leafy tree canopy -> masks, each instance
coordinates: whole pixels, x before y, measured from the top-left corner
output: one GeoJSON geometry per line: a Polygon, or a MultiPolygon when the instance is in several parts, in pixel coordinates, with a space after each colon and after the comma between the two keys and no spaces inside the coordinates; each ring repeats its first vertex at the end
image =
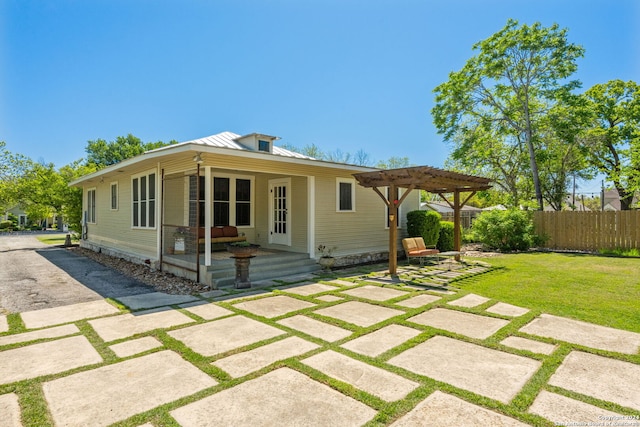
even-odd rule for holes
{"type": "Polygon", "coordinates": [[[144,143],[142,140],[130,134],[125,137],[121,136],[117,137],[115,141],[108,142],[102,139],[92,140],[88,141],[86,148],[87,157],[86,161],[87,165],[94,165],[99,169],[118,163],[126,159],[142,154],[147,151],[177,143],[174,139],[167,144],[161,141],[144,143]]]}
{"type": "Polygon", "coordinates": [[[581,144],[588,156],[589,161],[614,184],[620,196],[621,208],[625,210],[631,207],[634,192],[640,191],[640,86],[632,81],[612,80],[604,84],[596,84],[584,93],[585,104],[584,109],[590,120],[589,124],[581,139],[581,144]]]}
{"type": "MultiPolygon", "coordinates": [[[[538,153],[542,136],[539,132],[540,124],[553,106],[566,100],[574,89],[580,87],[580,82],[567,80],[577,69],[576,60],[584,55],[584,48],[568,42],[566,29],[560,29],[557,24],[547,28],[538,23],[531,25],[520,25],[514,20],[509,20],[504,28],[485,40],[474,45],[477,55],[468,60],[460,71],[450,73],[449,80],[435,88],[436,104],[432,110],[435,126],[445,140],[455,143],[458,160],[464,157],[481,166],[494,170],[495,176],[506,176],[505,171],[497,170],[492,157],[496,153],[504,159],[510,159],[513,165],[522,163],[522,155],[528,160],[526,172],[530,175],[539,209],[543,209],[543,196],[538,169],[538,153]]],[[[513,189],[513,183],[504,183],[504,187],[513,189]]]]}

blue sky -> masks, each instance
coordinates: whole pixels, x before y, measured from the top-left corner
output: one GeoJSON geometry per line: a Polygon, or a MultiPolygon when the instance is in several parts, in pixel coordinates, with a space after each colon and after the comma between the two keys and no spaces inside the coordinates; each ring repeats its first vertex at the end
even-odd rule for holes
{"type": "Polygon", "coordinates": [[[6,141],[9,150],[61,166],[84,156],[86,141],[100,138],[108,140],[131,133],[146,141],[192,140],[227,130],[242,134],[256,132],[280,136],[282,141],[299,147],[314,143],[326,151],[367,152],[373,161],[407,156],[413,164],[442,167],[450,149],[432,125],[433,89],[473,56],[472,45],[503,28],[509,17],[530,24],[538,21],[546,26],[556,23],[569,30],[569,40],[587,49],[575,77],[583,81],[583,89],[615,79],[640,81],[640,2],[633,0],[439,0],[41,0],[0,0],[0,140],[6,141]]]}

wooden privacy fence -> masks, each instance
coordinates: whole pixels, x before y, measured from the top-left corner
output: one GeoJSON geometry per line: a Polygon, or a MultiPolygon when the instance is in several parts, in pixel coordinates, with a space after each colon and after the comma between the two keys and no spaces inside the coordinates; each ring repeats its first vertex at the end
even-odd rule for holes
{"type": "Polygon", "coordinates": [[[537,234],[548,237],[544,246],[553,249],[585,250],[594,251],[601,249],[627,249],[640,248],[640,211],[593,211],[589,212],[579,211],[566,211],[542,212],[538,211],[533,214],[537,234]]]}

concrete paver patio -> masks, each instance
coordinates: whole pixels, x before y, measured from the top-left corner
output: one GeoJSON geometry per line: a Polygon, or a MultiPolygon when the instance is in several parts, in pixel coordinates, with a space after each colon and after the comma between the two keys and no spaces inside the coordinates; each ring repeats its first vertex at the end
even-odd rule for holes
{"type": "MultiPolygon", "coordinates": [[[[267,289],[230,294],[220,290],[193,296],[167,296],[155,293],[126,300],[135,310],[160,303],[160,308],[126,314],[105,301],[59,307],[55,310],[18,314],[25,327],[0,315],[0,426],[35,425],[26,418],[31,402],[47,410],[45,425],[108,425],[119,421],[125,426],[148,427],[177,423],[183,426],[253,425],[360,426],[371,421],[377,425],[412,426],[497,426],[550,425],[557,423],[595,422],[640,413],[640,372],[638,334],[544,314],[534,319],[527,308],[497,302],[483,312],[489,299],[473,294],[449,297],[457,291],[444,289],[439,297],[421,287],[381,277],[381,285],[373,285],[370,276],[349,273],[348,280],[331,278],[325,283],[317,278],[297,285],[275,282],[276,294],[267,289]],[[495,333],[502,329],[515,334],[496,341],[495,333]],[[553,371],[539,369],[549,359],[553,371]],[[509,319],[488,316],[490,312],[509,319]],[[615,352],[606,357],[601,350],[615,352]],[[614,408],[624,407],[621,415],[614,408]]],[[[428,276],[432,270],[410,267],[411,277],[428,276]]]]}

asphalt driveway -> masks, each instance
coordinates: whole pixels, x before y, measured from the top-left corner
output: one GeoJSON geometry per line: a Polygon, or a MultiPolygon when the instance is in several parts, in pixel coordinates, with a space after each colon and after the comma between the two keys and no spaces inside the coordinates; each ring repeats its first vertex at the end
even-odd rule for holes
{"type": "Polygon", "coordinates": [[[152,288],[137,280],[125,276],[111,269],[65,249],[41,243],[34,234],[0,236],[0,314],[31,311],[109,298],[114,298],[151,292],[152,288]]]}

